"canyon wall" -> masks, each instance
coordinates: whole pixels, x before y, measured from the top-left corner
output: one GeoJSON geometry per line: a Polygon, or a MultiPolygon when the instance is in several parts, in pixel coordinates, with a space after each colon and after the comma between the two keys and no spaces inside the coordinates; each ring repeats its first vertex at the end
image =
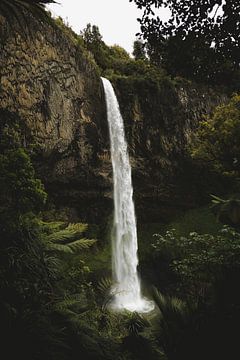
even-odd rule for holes
{"type": "MultiPolygon", "coordinates": [[[[73,219],[78,218],[90,222],[99,222],[112,212],[112,173],[109,148],[109,139],[103,90],[98,69],[91,55],[78,41],[71,32],[56,25],[39,25],[34,19],[30,19],[31,37],[27,38],[16,23],[13,32],[4,19],[0,17],[0,117],[18,117],[24,125],[22,134],[23,146],[31,149],[37,173],[44,183],[49,195],[49,203],[58,208],[68,208],[73,219]]],[[[113,82],[117,94],[124,119],[133,172],[134,195],[138,217],[144,220],[161,221],[167,220],[170,214],[174,213],[175,201],[184,208],[194,206],[192,198],[187,199],[184,195],[178,195],[177,187],[179,170],[186,153],[186,147],[192,134],[203,114],[208,113],[218,104],[224,101],[225,97],[209,89],[184,82],[174,83],[164,77],[158,84],[136,79],[129,79],[122,77],[113,82]]]]}

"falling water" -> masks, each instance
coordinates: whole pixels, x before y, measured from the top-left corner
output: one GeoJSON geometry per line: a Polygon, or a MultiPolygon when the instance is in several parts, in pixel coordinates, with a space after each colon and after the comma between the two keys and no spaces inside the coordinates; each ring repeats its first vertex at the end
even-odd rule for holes
{"type": "Polygon", "coordinates": [[[114,299],[111,304],[111,308],[116,310],[125,309],[130,311],[147,312],[153,309],[153,303],[142,297],[140,282],[137,271],[138,261],[137,251],[138,249],[135,212],[133,200],[133,192],[131,176],[131,170],[125,137],[123,120],[120,111],[118,102],[111,84],[107,79],[102,78],[105,93],[110,137],[114,187],[114,223],[112,245],[112,259],[113,275],[115,284],[112,292],[114,299]]]}

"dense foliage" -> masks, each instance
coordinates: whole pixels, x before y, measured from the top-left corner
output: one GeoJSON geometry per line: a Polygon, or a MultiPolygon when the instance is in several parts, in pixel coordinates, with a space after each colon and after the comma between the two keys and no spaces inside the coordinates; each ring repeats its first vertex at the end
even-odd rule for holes
{"type": "Polygon", "coordinates": [[[210,164],[218,171],[220,172],[239,177],[240,165],[239,154],[240,150],[239,141],[238,141],[240,134],[240,96],[235,94],[227,104],[217,107],[212,115],[206,116],[205,120],[201,122],[196,134],[195,140],[192,147],[192,155],[194,158],[210,164]]]}
{"type": "Polygon", "coordinates": [[[144,80],[157,83],[161,79],[166,77],[164,71],[149,63],[145,55],[144,47],[142,41],[135,41],[134,46],[134,51],[133,51],[135,59],[131,58],[129,54],[121,47],[119,45],[107,46],[103,40],[98,27],[95,25],[87,24],[86,28],[81,31],[80,36],[84,40],[84,45],[91,53],[100,69],[101,74],[111,79],[122,78],[123,80],[136,81],[144,80]]]}
{"type": "Polygon", "coordinates": [[[142,337],[142,333],[149,324],[137,314],[113,314],[107,308],[109,292],[111,281],[95,279],[95,286],[93,286],[91,272],[87,262],[83,258],[83,253],[95,244],[96,240],[88,237],[91,232],[86,224],[57,221],[44,221],[41,217],[40,209],[43,216],[47,195],[41,182],[37,179],[31,159],[31,152],[23,147],[25,129],[20,119],[5,111],[1,111],[0,172],[1,196],[0,219],[0,283],[1,289],[0,298],[1,332],[3,336],[2,352],[11,360],[17,356],[26,360],[52,360],[56,359],[71,360],[82,358],[91,360],[124,359],[143,359],[151,353],[153,359],[157,359],[158,350],[151,346],[150,339],[142,337]],[[137,343],[140,347],[134,348],[137,343]]]}
{"type": "Polygon", "coordinates": [[[180,75],[211,83],[215,82],[227,84],[232,87],[237,76],[239,80],[239,43],[240,25],[239,18],[240,6],[238,0],[214,0],[210,1],[206,0],[193,1],[153,0],[149,1],[141,0],[135,0],[136,5],[140,8],[144,10],[142,18],[139,19],[141,26],[141,34],[146,41],[146,45],[151,61],[166,68],[171,75],[180,75]],[[164,21],[161,17],[161,8],[168,8],[170,13],[169,18],[164,21]]]}
{"type": "Polygon", "coordinates": [[[79,321],[78,314],[86,311],[90,305],[91,286],[84,276],[89,273],[89,269],[81,258],[81,253],[96,242],[86,237],[87,229],[86,224],[72,224],[60,222],[45,222],[39,219],[39,211],[43,210],[47,195],[41,182],[36,176],[28,151],[22,147],[23,131],[25,130],[20,120],[9,113],[1,112],[0,172],[1,194],[0,223],[0,280],[1,292],[0,296],[1,332],[4,336],[2,350],[9,360],[18,356],[25,359],[73,359],[81,354],[86,358],[93,359],[107,358],[104,351],[94,353],[93,345],[98,346],[99,336],[83,321],[79,321]],[[88,331],[95,338],[95,342],[86,336],[88,331]],[[91,341],[91,349],[88,350],[87,341],[91,341]],[[84,335],[85,341],[81,340],[84,335]]]}
{"type": "Polygon", "coordinates": [[[154,250],[153,259],[155,268],[164,262],[168,269],[171,283],[175,280],[175,287],[170,290],[185,299],[185,304],[178,300],[173,303],[171,299],[167,300],[161,299],[157,301],[163,309],[163,319],[160,323],[160,339],[170,360],[179,358],[189,359],[193,358],[198,359],[216,357],[232,356],[237,350],[237,344],[235,334],[236,326],[240,316],[239,305],[240,293],[236,283],[240,273],[239,253],[240,249],[240,235],[237,231],[224,226],[218,235],[191,233],[186,236],[180,236],[173,230],[169,231],[164,235],[156,235],[153,245],[154,250]],[[221,329],[218,328],[221,323],[221,329]]]}

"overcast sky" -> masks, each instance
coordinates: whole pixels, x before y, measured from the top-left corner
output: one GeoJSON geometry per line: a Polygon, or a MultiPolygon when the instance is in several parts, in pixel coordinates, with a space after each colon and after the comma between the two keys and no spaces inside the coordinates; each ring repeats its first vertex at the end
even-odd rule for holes
{"type": "Polygon", "coordinates": [[[84,28],[85,28],[87,23],[98,26],[103,39],[107,45],[112,45],[117,44],[121,46],[130,53],[132,53],[133,43],[135,39],[135,35],[140,29],[139,25],[136,19],[141,16],[142,11],[138,10],[134,2],[130,4],[129,0],[56,0],[61,4],[50,5],[49,7],[54,16],[61,16],[73,29],[77,33],[84,28]]]}

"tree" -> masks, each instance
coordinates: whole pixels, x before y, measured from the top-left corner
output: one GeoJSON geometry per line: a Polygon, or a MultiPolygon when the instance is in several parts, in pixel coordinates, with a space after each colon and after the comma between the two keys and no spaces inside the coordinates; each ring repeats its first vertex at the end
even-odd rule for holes
{"type": "Polygon", "coordinates": [[[15,219],[30,212],[36,213],[41,210],[46,200],[47,195],[41,182],[36,176],[29,154],[24,147],[24,144],[27,132],[26,126],[20,117],[15,114],[1,108],[0,113],[0,182],[1,193],[0,191],[0,225],[4,224],[6,218],[11,217],[14,215],[15,219]]]}
{"type": "Polygon", "coordinates": [[[85,29],[83,29],[79,34],[83,37],[84,43],[86,47],[93,55],[96,62],[100,67],[101,69],[105,69],[108,67],[108,63],[109,49],[102,39],[102,35],[100,33],[98,26],[88,23],[85,29]]]}
{"type": "Polygon", "coordinates": [[[239,71],[240,63],[239,49],[240,41],[240,20],[239,16],[240,8],[240,4],[238,0],[200,0],[196,1],[182,0],[134,0],[139,9],[144,9],[143,17],[139,19],[141,26],[141,32],[150,49],[150,58],[154,59],[154,62],[163,65],[167,70],[175,75],[182,75],[200,79],[204,75],[208,81],[226,81],[228,76],[234,72],[239,71]],[[154,13],[153,7],[158,10],[166,6],[170,11],[170,20],[164,21],[154,13]]]}
{"type": "Polygon", "coordinates": [[[135,40],[133,46],[133,55],[136,61],[137,60],[145,60],[146,58],[146,54],[145,45],[143,41],[139,40],[135,40]]]}
{"type": "Polygon", "coordinates": [[[116,44],[112,46],[110,46],[109,51],[110,54],[113,59],[117,59],[119,60],[126,61],[130,60],[129,54],[128,53],[125,49],[120,46],[116,44]]]}
{"type": "Polygon", "coordinates": [[[240,95],[234,95],[228,103],[217,107],[211,116],[207,116],[200,124],[200,126],[196,133],[196,137],[192,147],[192,154],[193,158],[201,160],[208,163],[218,171],[222,173],[226,173],[239,176],[240,170],[240,160],[239,156],[240,150],[240,145],[238,140],[240,136],[240,95]]]}
{"type": "Polygon", "coordinates": [[[107,46],[103,40],[99,30],[98,26],[89,24],[87,24],[86,28],[81,31],[80,34],[84,41],[86,48],[92,53],[97,64],[101,69],[103,71],[110,69],[114,69],[118,71],[121,67],[122,68],[130,59],[128,52],[120,46],[116,44],[112,46],[107,46]]]}
{"type": "MultiPolygon", "coordinates": [[[[1,319],[0,330],[3,335],[2,351],[7,354],[7,359],[12,360],[18,356],[26,360],[35,359],[75,359],[88,351],[80,348],[77,357],[73,356],[74,346],[72,338],[76,338],[75,343],[86,343],[79,338],[85,331],[80,329],[81,322],[77,328],[75,325],[79,315],[78,310],[82,308],[82,295],[79,290],[83,291],[84,286],[88,289],[84,276],[90,270],[79,257],[78,253],[94,244],[95,240],[84,238],[87,228],[87,224],[67,224],[60,222],[43,222],[36,217],[42,208],[46,199],[46,194],[40,180],[36,178],[34,169],[26,149],[22,148],[23,139],[27,131],[23,121],[15,114],[2,110],[0,114],[0,225],[0,315],[1,319]],[[60,325],[57,321],[60,317],[64,325],[60,325]],[[66,313],[71,314],[71,320],[66,317],[66,313]],[[62,285],[63,278],[68,287],[62,285]],[[67,331],[73,336],[66,336],[67,331]],[[77,310],[74,314],[72,307],[77,310]],[[71,338],[71,342],[67,339],[71,338]]],[[[87,353],[85,358],[89,358],[87,353]]]]}
{"type": "Polygon", "coordinates": [[[86,27],[80,33],[82,36],[85,42],[85,43],[90,50],[94,47],[97,46],[101,45],[102,41],[102,36],[100,33],[98,26],[94,25],[91,25],[89,22],[86,27]]]}

